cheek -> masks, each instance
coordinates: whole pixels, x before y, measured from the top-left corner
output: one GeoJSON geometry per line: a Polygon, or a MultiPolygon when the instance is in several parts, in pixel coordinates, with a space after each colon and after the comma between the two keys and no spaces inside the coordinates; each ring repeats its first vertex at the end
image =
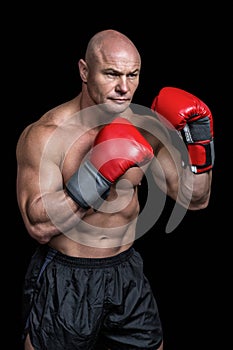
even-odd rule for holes
{"type": "Polygon", "coordinates": [[[131,90],[136,90],[138,87],[139,83],[139,79],[134,80],[130,81],[130,84],[131,90]]]}
{"type": "Polygon", "coordinates": [[[105,98],[112,89],[112,87],[108,84],[106,82],[93,80],[92,81],[88,81],[88,86],[87,84],[88,92],[91,97],[95,102],[96,103],[103,103],[105,98]]]}

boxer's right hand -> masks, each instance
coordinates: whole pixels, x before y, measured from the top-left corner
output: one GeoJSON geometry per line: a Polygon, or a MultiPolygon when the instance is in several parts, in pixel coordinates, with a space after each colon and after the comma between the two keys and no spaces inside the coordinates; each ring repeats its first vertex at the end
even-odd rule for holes
{"type": "Polygon", "coordinates": [[[126,119],[119,117],[112,122],[101,129],[96,138],[89,159],[84,162],[67,182],[66,187],[68,193],[82,208],[87,209],[94,205],[99,201],[100,197],[104,199],[107,197],[111,185],[118,179],[130,168],[134,166],[141,166],[147,164],[153,157],[153,150],[151,146],[134,126],[126,119]]]}

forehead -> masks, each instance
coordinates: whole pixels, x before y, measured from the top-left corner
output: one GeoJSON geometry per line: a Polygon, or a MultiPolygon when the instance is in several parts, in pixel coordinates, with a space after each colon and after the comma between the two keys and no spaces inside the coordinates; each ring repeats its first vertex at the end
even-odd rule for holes
{"type": "Polygon", "coordinates": [[[112,69],[114,70],[123,72],[124,71],[131,71],[140,70],[140,62],[136,60],[133,60],[127,59],[121,56],[121,57],[114,58],[110,57],[106,57],[105,59],[100,62],[102,69],[112,69]]]}
{"type": "Polygon", "coordinates": [[[114,46],[111,47],[111,46],[106,49],[106,47],[99,50],[97,57],[98,63],[103,67],[101,68],[110,69],[114,69],[119,71],[126,70],[130,71],[138,69],[140,69],[141,61],[140,63],[140,58],[137,52],[132,48],[128,47],[127,49],[114,46]]]}

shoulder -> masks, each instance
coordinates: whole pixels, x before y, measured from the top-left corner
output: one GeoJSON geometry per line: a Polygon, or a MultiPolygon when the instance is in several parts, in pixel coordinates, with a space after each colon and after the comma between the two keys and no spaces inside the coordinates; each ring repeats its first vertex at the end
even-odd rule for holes
{"type": "Polygon", "coordinates": [[[69,130],[71,125],[74,125],[75,115],[76,111],[74,105],[74,100],[71,100],[53,108],[48,111],[35,122],[31,123],[24,129],[19,138],[17,145],[17,149],[21,147],[33,146],[34,144],[38,147],[45,144],[52,136],[57,134],[62,131],[63,133],[69,130]]]}
{"type": "Polygon", "coordinates": [[[76,111],[73,101],[71,101],[54,108],[47,112],[39,119],[35,122],[29,125],[24,129],[19,138],[16,149],[17,160],[21,162],[28,161],[29,159],[34,160],[44,159],[51,160],[59,164],[72,146],[86,131],[81,122],[79,117],[77,117],[78,111],[76,111]]]}
{"type": "Polygon", "coordinates": [[[57,126],[53,123],[49,122],[45,116],[43,116],[37,121],[28,125],[22,132],[18,140],[17,147],[17,149],[23,146],[25,147],[28,146],[32,146],[35,142],[39,146],[40,143],[46,142],[46,141],[52,133],[57,126]]]}

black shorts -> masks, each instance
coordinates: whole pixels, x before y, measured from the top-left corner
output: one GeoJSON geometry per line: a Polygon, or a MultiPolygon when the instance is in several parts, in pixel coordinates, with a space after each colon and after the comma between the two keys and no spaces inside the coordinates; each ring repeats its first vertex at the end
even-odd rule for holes
{"type": "Polygon", "coordinates": [[[143,272],[143,263],[140,255],[133,247],[113,257],[105,258],[78,258],[67,256],[47,246],[42,246],[37,249],[31,260],[25,279],[24,298],[23,302],[25,331],[24,336],[29,333],[32,344],[36,350],[76,350],[103,349],[107,348],[119,350],[124,349],[158,349],[162,341],[162,328],[155,299],[148,281],[143,272]]]}

